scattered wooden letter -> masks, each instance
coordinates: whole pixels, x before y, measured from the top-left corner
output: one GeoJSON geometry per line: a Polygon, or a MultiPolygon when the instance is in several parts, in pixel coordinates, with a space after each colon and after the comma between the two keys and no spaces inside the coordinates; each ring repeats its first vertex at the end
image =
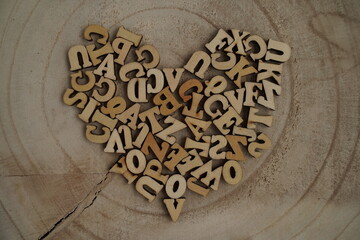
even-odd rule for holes
{"type": "Polygon", "coordinates": [[[210,43],[205,44],[205,47],[212,53],[213,53],[217,50],[221,50],[226,44],[229,45],[234,41],[232,37],[225,31],[223,29],[219,29],[216,35],[211,41],[210,43]],[[225,40],[227,41],[224,41],[225,40]]]}
{"type": "Polygon", "coordinates": [[[142,152],[147,155],[151,152],[149,152],[149,148],[151,149],[159,161],[162,162],[168,150],[170,145],[166,142],[162,142],[161,145],[161,149],[160,147],[156,141],[152,133],[149,132],[145,140],[141,149],[142,152]]]}
{"type": "Polygon", "coordinates": [[[80,92],[78,93],[73,90],[74,89],[67,88],[63,96],[63,102],[67,105],[71,106],[78,102],[78,103],[76,106],[81,109],[84,109],[88,101],[88,96],[84,93],[80,92]],[[73,95],[72,97],[70,96],[73,95]]]}
{"type": "Polygon", "coordinates": [[[217,59],[221,57],[221,54],[219,53],[214,53],[212,54],[211,55],[211,63],[214,68],[218,70],[228,70],[232,68],[233,68],[236,63],[236,55],[233,53],[227,53],[227,55],[229,58],[229,60],[225,61],[217,61],[217,59]]]}
{"type": "Polygon", "coordinates": [[[198,153],[200,154],[199,155],[204,157],[208,157],[208,154],[210,145],[211,137],[209,136],[203,136],[202,139],[205,142],[198,142],[193,140],[193,139],[186,137],[185,145],[185,149],[198,149],[202,151],[198,153]]]}
{"type": "Polygon", "coordinates": [[[131,79],[127,77],[127,74],[133,71],[136,71],[135,77],[139,78],[140,77],[144,76],[146,74],[143,67],[140,63],[136,62],[132,62],[126,64],[121,67],[120,66],[119,74],[120,80],[121,80],[125,82],[129,82],[130,80],[131,79]]]}
{"type": "Polygon", "coordinates": [[[159,53],[155,47],[151,45],[145,45],[143,46],[137,50],[135,50],[135,52],[137,56],[137,61],[140,62],[146,59],[145,58],[143,55],[143,52],[148,52],[151,56],[152,58],[150,62],[147,62],[143,63],[144,68],[147,69],[156,68],[160,62],[160,57],[159,53]]]}
{"type": "Polygon", "coordinates": [[[157,195],[163,187],[163,185],[159,183],[155,180],[148,176],[143,176],[141,177],[140,177],[136,184],[136,190],[147,199],[148,199],[149,202],[151,202],[155,199],[157,195]],[[151,191],[150,193],[147,189],[150,189],[151,191]],[[145,186],[147,187],[145,190],[145,186]]]}
{"type": "Polygon", "coordinates": [[[156,159],[153,159],[149,161],[144,172],[144,175],[146,175],[165,184],[167,181],[169,177],[169,175],[163,175],[162,172],[162,166],[161,162],[156,159]]]}
{"type": "Polygon", "coordinates": [[[163,201],[166,206],[166,207],[173,222],[176,222],[178,219],[182,209],[183,205],[185,201],[185,199],[183,198],[181,199],[164,199],[163,201]]]}
{"type": "Polygon", "coordinates": [[[253,142],[250,144],[249,144],[248,148],[249,154],[256,158],[258,158],[261,156],[261,152],[255,150],[260,149],[269,149],[271,146],[271,140],[263,133],[261,133],[258,137],[258,139],[263,141],[263,143],[253,142]]]}
{"type": "Polygon", "coordinates": [[[255,123],[261,123],[269,127],[271,127],[272,123],[273,116],[267,115],[266,116],[262,115],[258,115],[256,114],[259,110],[256,108],[250,107],[250,109],[248,119],[247,128],[255,129],[256,127],[255,123]]]}
{"type": "Polygon", "coordinates": [[[88,80],[87,83],[83,84],[79,84],[77,80],[80,78],[83,78],[83,73],[80,69],[78,72],[71,74],[71,85],[73,89],[79,92],[86,92],[90,90],[94,87],[96,80],[95,76],[93,72],[94,71],[86,71],[85,74],[86,75],[88,80]]]}
{"type": "Polygon", "coordinates": [[[186,190],[186,180],[182,175],[178,174],[175,174],[170,177],[169,178],[166,183],[165,188],[166,193],[170,198],[175,199],[182,197],[186,190]]]}
{"type": "Polygon", "coordinates": [[[237,161],[231,160],[230,161],[226,161],[224,165],[223,166],[222,173],[223,179],[224,179],[226,183],[233,185],[238,183],[241,181],[243,174],[241,166],[237,161]],[[231,171],[232,170],[234,171],[231,171]]]}
{"type": "Polygon", "coordinates": [[[203,187],[198,184],[194,183],[198,181],[198,179],[194,177],[189,177],[187,181],[187,187],[194,192],[199,194],[205,197],[207,196],[210,190],[211,189],[207,188],[203,187]]]}
{"type": "Polygon", "coordinates": [[[169,68],[164,68],[163,71],[166,79],[170,88],[171,92],[174,92],[176,89],[178,85],[182,75],[184,71],[184,68],[175,68],[177,69],[169,68]]]}
{"type": "Polygon", "coordinates": [[[185,93],[189,90],[193,88],[196,88],[196,93],[201,93],[203,89],[203,85],[202,84],[199,80],[195,79],[190,79],[181,85],[178,92],[180,97],[182,98],[183,102],[185,102],[189,101],[192,97],[193,96],[189,94],[185,95],[185,93]]]}
{"type": "Polygon", "coordinates": [[[210,57],[206,52],[202,51],[196,51],[191,57],[187,63],[184,67],[187,70],[192,73],[195,73],[196,76],[202,79],[204,78],[204,75],[209,66],[211,62],[211,58],[210,57]],[[196,67],[200,64],[199,70],[196,72],[195,71],[196,67]]]}
{"type": "Polygon", "coordinates": [[[139,114],[139,118],[144,122],[145,122],[147,118],[150,125],[151,131],[154,134],[159,132],[163,130],[163,128],[160,124],[158,120],[161,117],[159,107],[156,106],[156,107],[151,108],[139,114]],[[155,115],[159,116],[157,119],[155,115]]]}
{"type": "Polygon", "coordinates": [[[100,57],[114,52],[111,44],[110,43],[106,43],[105,45],[98,49],[97,50],[95,44],[87,45],[86,48],[92,62],[92,65],[95,66],[99,65],[101,62],[101,61],[100,57]]]}
{"type": "Polygon", "coordinates": [[[140,150],[136,149],[133,149],[129,151],[126,156],[126,163],[128,170],[134,174],[139,174],[143,172],[145,170],[146,166],[146,158],[144,154],[140,150]],[[135,160],[134,162],[135,157],[137,159],[137,163],[135,165],[135,160]]]}
{"type": "Polygon", "coordinates": [[[170,147],[174,150],[170,152],[167,157],[169,160],[164,162],[164,164],[170,171],[174,171],[179,162],[189,155],[187,151],[181,146],[177,143],[176,143],[170,147]]]}
{"type": "Polygon", "coordinates": [[[168,116],[164,121],[165,124],[171,124],[171,125],[160,132],[156,134],[156,136],[167,142],[171,144],[173,144],[176,142],[176,138],[175,137],[170,134],[172,134],[186,128],[186,124],[185,124],[178,120],[170,116],[168,116]]]}
{"type": "Polygon", "coordinates": [[[120,157],[119,161],[115,163],[115,164],[109,171],[109,172],[116,173],[123,175],[124,177],[128,182],[128,184],[130,184],[139,176],[133,174],[129,171],[128,170],[126,166],[125,160],[125,156],[121,156],[123,157],[120,157]]]}
{"type": "Polygon", "coordinates": [[[162,115],[167,116],[171,114],[176,111],[176,110],[182,106],[176,99],[174,95],[170,92],[169,87],[167,87],[165,88],[154,96],[153,100],[154,104],[160,106],[160,112],[162,115]]]}
{"type": "Polygon", "coordinates": [[[214,76],[211,80],[207,81],[205,81],[205,83],[207,86],[204,91],[205,96],[209,97],[212,94],[217,94],[221,93],[225,90],[227,86],[227,82],[225,78],[223,76],[217,75],[218,76],[214,76]]]}
{"type": "Polygon", "coordinates": [[[197,169],[191,172],[191,175],[198,179],[207,186],[213,189],[214,190],[218,190],[218,186],[220,181],[222,170],[222,166],[215,168],[217,169],[212,170],[212,160],[210,160],[203,165],[197,169]],[[200,178],[204,173],[206,173],[205,177],[200,178]]]}
{"type": "Polygon", "coordinates": [[[97,41],[98,43],[104,45],[108,42],[109,36],[108,30],[105,28],[99,25],[93,24],[94,25],[89,25],[85,28],[84,33],[84,38],[89,41],[92,41],[93,39],[91,36],[91,34],[96,34],[102,36],[97,39],[97,41]]]}
{"type": "Polygon", "coordinates": [[[250,66],[250,62],[243,56],[241,56],[239,62],[230,70],[224,73],[232,80],[233,80],[236,85],[240,88],[241,88],[241,78],[244,76],[252,74],[257,73],[257,70],[252,66],[250,66]]]}
{"type": "Polygon", "coordinates": [[[84,68],[90,67],[93,65],[90,61],[88,53],[84,45],[77,45],[72,47],[71,47],[68,52],[68,57],[70,65],[70,71],[75,71],[84,68]],[[83,63],[83,64],[84,65],[80,66],[79,54],[81,55],[81,59],[83,63]]]}

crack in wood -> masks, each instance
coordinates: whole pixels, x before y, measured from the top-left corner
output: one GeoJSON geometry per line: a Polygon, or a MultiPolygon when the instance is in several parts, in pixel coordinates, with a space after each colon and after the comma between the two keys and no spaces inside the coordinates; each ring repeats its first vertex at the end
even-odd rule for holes
{"type": "Polygon", "coordinates": [[[107,185],[109,181],[108,182],[109,177],[108,179],[109,172],[107,172],[103,179],[98,183],[96,185],[86,196],[83,200],[82,200],[75,206],[73,210],[72,210],[63,217],[56,222],[48,231],[41,235],[38,239],[41,240],[53,237],[54,235],[73,221],[87,209],[94,204],[94,203],[98,196],[101,192],[107,185]]]}

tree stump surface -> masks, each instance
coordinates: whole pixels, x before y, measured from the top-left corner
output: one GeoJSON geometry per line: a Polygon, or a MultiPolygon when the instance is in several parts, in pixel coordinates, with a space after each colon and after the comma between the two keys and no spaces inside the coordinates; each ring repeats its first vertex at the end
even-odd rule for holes
{"type": "Polygon", "coordinates": [[[253,1],[58,1],[27,0],[23,1],[1,1],[0,6],[1,54],[0,123],[0,239],[260,239],[357,239],[360,235],[360,148],[359,144],[360,116],[360,66],[360,4],[357,0],[253,1]],[[173,224],[162,201],[149,202],[136,192],[133,185],[128,185],[121,175],[106,174],[117,159],[117,155],[104,153],[102,145],[93,144],[85,139],[85,124],[78,119],[76,109],[63,104],[62,95],[70,83],[67,50],[75,44],[88,44],[81,36],[87,24],[99,24],[109,29],[113,37],[119,25],[143,35],[143,43],[153,44],[159,51],[161,58],[160,67],[182,67],[194,51],[204,49],[204,45],[213,38],[219,28],[245,30],[265,38],[286,42],[293,48],[290,60],[284,64],[281,96],[276,98],[275,125],[267,130],[273,141],[273,148],[266,151],[260,159],[249,158],[244,166],[244,178],[236,187],[221,183],[218,192],[213,192],[206,198],[189,192],[179,220],[173,224]]]}

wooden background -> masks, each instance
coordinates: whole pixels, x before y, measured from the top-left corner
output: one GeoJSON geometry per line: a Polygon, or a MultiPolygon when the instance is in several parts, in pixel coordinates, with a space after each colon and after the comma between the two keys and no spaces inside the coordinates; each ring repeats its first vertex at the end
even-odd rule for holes
{"type": "Polygon", "coordinates": [[[174,1],[94,1],[42,1],[36,0],[16,1],[0,1],[1,58],[0,63],[0,239],[114,239],[360,239],[360,153],[359,138],[360,112],[359,101],[360,81],[359,77],[360,5],[359,0],[259,1],[174,1]],[[188,192],[182,215],[177,223],[172,223],[160,201],[149,204],[120,175],[106,174],[116,159],[115,155],[102,153],[102,146],[88,142],[84,135],[85,126],[76,116],[77,110],[62,103],[62,95],[69,82],[67,51],[71,45],[87,43],[82,39],[82,30],[89,24],[100,24],[110,29],[113,34],[120,25],[144,36],[143,42],[152,44],[159,49],[161,60],[160,67],[182,67],[194,51],[201,49],[214,35],[218,28],[246,30],[263,37],[287,42],[292,48],[292,56],[285,65],[282,86],[282,95],[276,99],[275,125],[265,131],[273,139],[274,147],[259,159],[249,159],[244,166],[245,175],[241,183],[233,187],[222,183],[219,190],[204,198],[188,192]]]}

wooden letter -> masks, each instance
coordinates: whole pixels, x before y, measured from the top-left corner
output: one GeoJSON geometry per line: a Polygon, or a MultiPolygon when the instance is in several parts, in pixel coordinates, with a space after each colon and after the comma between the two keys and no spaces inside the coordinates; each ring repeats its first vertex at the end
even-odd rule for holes
{"type": "Polygon", "coordinates": [[[255,62],[255,60],[263,58],[265,55],[267,50],[267,46],[265,42],[262,38],[257,35],[252,35],[244,41],[245,50],[248,51],[253,47],[250,46],[250,42],[256,42],[259,48],[259,51],[256,53],[252,52],[251,54],[250,52],[250,56],[255,62]]]}
{"type": "Polygon", "coordinates": [[[89,101],[83,110],[81,114],[78,115],[78,117],[82,120],[87,123],[89,123],[89,120],[91,116],[94,112],[96,108],[96,107],[100,105],[101,104],[94,99],[93,98],[89,98],[89,101]]]}
{"type": "Polygon", "coordinates": [[[270,149],[271,145],[271,140],[263,133],[261,133],[258,137],[258,139],[263,141],[263,143],[253,142],[250,145],[249,143],[248,150],[249,154],[256,158],[258,158],[261,156],[261,152],[255,150],[260,149],[270,149]]]}
{"type": "Polygon", "coordinates": [[[160,61],[160,57],[159,53],[155,47],[151,45],[143,45],[140,49],[136,50],[135,51],[135,52],[137,56],[137,61],[140,62],[144,60],[146,58],[142,55],[144,51],[148,52],[151,56],[152,58],[151,62],[149,62],[143,63],[144,68],[147,69],[156,68],[158,65],[160,61]]]}
{"type": "Polygon", "coordinates": [[[150,93],[157,93],[161,91],[163,89],[164,85],[164,76],[162,71],[154,68],[155,69],[150,69],[147,71],[147,75],[149,82],[153,82],[151,76],[155,76],[154,77],[155,86],[153,88],[151,83],[150,83],[147,84],[147,92],[150,93]]]}
{"type": "Polygon", "coordinates": [[[110,136],[110,129],[106,127],[102,127],[102,129],[104,133],[101,135],[94,134],[91,132],[98,128],[94,125],[86,125],[86,138],[90,141],[94,143],[106,143],[108,140],[110,136]]]}
{"type": "Polygon", "coordinates": [[[208,155],[210,144],[211,137],[209,136],[205,136],[201,138],[205,141],[204,142],[200,142],[194,141],[194,140],[187,137],[186,138],[185,145],[185,149],[198,149],[203,151],[199,152],[199,155],[204,157],[208,157],[208,155]]]}
{"type": "Polygon", "coordinates": [[[217,61],[218,57],[219,59],[221,55],[221,53],[214,53],[212,54],[211,55],[211,63],[214,68],[218,70],[228,70],[232,68],[233,68],[236,63],[236,55],[233,53],[227,53],[227,55],[229,58],[229,60],[227,61],[217,61]]]}
{"type": "Polygon", "coordinates": [[[256,115],[256,114],[259,110],[256,108],[250,107],[248,119],[247,128],[251,128],[252,129],[256,128],[256,125],[253,123],[261,123],[271,128],[272,122],[273,117],[271,116],[256,115]]]}
{"type": "Polygon", "coordinates": [[[235,97],[235,91],[233,90],[229,90],[231,91],[224,92],[224,94],[230,103],[231,105],[235,110],[238,114],[240,114],[242,109],[244,98],[245,88],[239,88],[241,89],[236,89],[237,97],[235,97]]]}
{"type": "Polygon", "coordinates": [[[239,183],[242,178],[243,175],[241,166],[237,161],[229,160],[231,161],[226,161],[224,165],[223,164],[222,175],[224,180],[229,184],[233,185],[239,183]],[[230,170],[232,169],[233,171],[230,170]]]}
{"type": "Polygon", "coordinates": [[[116,37],[120,37],[125,39],[128,40],[133,43],[136,48],[140,43],[142,39],[142,35],[139,35],[131,32],[127,30],[122,26],[121,26],[118,31],[116,35],[116,37]]]}
{"type": "Polygon", "coordinates": [[[139,114],[139,117],[144,123],[147,118],[149,123],[150,123],[151,131],[154,134],[159,132],[163,130],[163,128],[159,123],[158,119],[155,117],[155,113],[156,115],[160,115],[160,111],[158,106],[151,108],[139,114]]]}
{"type": "Polygon", "coordinates": [[[181,160],[176,166],[176,167],[180,173],[180,174],[184,176],[187,172],[193,169],[202,165],[203,165],[203,160],[202,162],[201,158],[195,149],[194,149],[190,151],[189,150],[189,155],[181,160]]]}
{"type": "Polygon", "coordinates": [[[93,39],[91,36],[91,34],[96,34],[102,36],[97,39],[97,41],[98,43],[104,45],[106,44],[109,38],[109,34],[107,29],[99,25],[90,25],[86,27],[84,31],[84,38],[89,41],[92,41],[93,39]]]}
{"type": "Polygon", "coordinates": [[[169,153],[167,157],[168,157],[169,160],[164,162],[164,164],[170,171],[174,171],[175,170],[175,166],[183,159],[189,155],[185,149],[177,143],[171,146],[171,149],[175,149],[169,153]]]}
{"type": "Polygon", "coordinates": [[[241,79],[242,77],[250,74],[257,73],[257,71],[253,66],[249,66],[249,61],[243,56],[242,55],[238,63],[230,70],[224,73],[232,80],[233,80],[236,85],[240,88],[241,88],[241,79]],[[235,78],[236,74],[238,76],[235,78]]]}
{"type": "Polygon", "coordinates": [[[217,107],[215,112],[211,111],[211,106],[212,106],[214,102],[220,102],[222,105],[222,109],[224,110],[228,109],[229,105],[228,101],[223,95],[217,94],[210,97],[205,101],[204,105],[204,109],[207,114],[213,119],[214,119],[222,115],[221,111],[220,111],[217,107]]]}
{"type": "Polygon", "coordinates": [[[235,126],[234,126],[233,130],[233,134],[238,135],[240,135],[249,137],[248,141],[251,142],[255,141],[257,136],[255,131],[253,129],[243,128],[235,126]]]}
{"type": "Polygon", "coordinates": [[[138,104],[135,104],[130,107],[122,113],[118,115],[116,115],[116,118],[125,124],[127,124],[131,129],[135,130],[139,113],[140,108],[140,104],[136,103],[138,104]]]}
{"type": "Polygon", "coordinates": [[[165,116],[167,116],[171,114],[176,111],[176,110],[182,106],[176,99],[174,95],[170,92],[169,87],[166,87],[160,92],[154,96],[153,100],[154,104],[160,106],[160,113],[165,116]]]}
{"type": "Polygon", "coordinates": [[[163,201],[166,206],[166,207],[173,222],[176,222],[179,217],[180,214],[184,203],[185,201],[184,197],[183,199],[164,199],[163,201]]]}
{"type": "Polygon", "coordinates": [[[215,76],[209,81],[205,81],[205,83],[207,86],[204,91],[205,96],[209,97],[212,94],[217,94],[222,92],[226,89],[227,85],[227,83],[226,79],[222,76],[221,76],[217,75],[219,76],[215,76]]]}
{"type": "Polygon", "coordinates": [[[183,102],[185,102],[189,101],[192,97],[192,95],[185,95],[186,92],[192,88],[196,88],[196,92],[199,93],[201,93],[203,89],[203,85],[202,84],[199,80],[195,79],[190,79],[181,85],[178,92],[180,97],[182,98],[183,102]]]}
{"type": "Polygon", "coordinates": [[[127,93],[129,100],[131,100],[133,102],[148,102],[147,98],[146,89],[146,83],[148,79],[146,78],[133,78],[128,82],[127,89],[127,93]],[[137,88],[137,93],[135,92],[136,90],[137,88]]]}
{"type": "Polygon", "coordinates": [[[163,187],[163,185],[159,183],[150,177],[148,176],[143,176],[137,181],[136,186],[136,190],[142,195],[146,198],[147,198],[149,202],[152,202],[163,187]],[[146,187],[145,186],[152,191],[150,192],[144,188],[146,187]]]}
{"type": "Polygon", "coordinates": [[[280,86],[281,82],[282,64],[273,64],[264,62],[260,60],[258,65],[258,69],[259,73],[258,72],[256,81],[259,82],[262,80],[269,78],[273,78],[280,86]]]}
{"type": "Polygon", "coordinates": [[[73,94],[75,95],[73,97],[69,97],[74,93],[74,90],[69,88],[67,88],[63,96],[63,102],[67,105],[71,106],[78,102],[78,103],[76,106],[81,109],[83,109],[88,100],[88,96],[84,93],[80,92],[80,93],[73,94]]]}
{"type": "Polygon", "coordinates": [[[127,74],[131,72],[136,70],[137,71],[135,75],[137,78],[141,77],[145,75],[145,72],[142,65],[140,63],[136,62],[132,62],[127,64],[126,64],[121,67],[120,68],[119,72],[119,76],[122,81],[126,82],[130,81],[130,78],[127,77],[127,74]]]}
{"type": "Polygon", "coordinates": [[[197,112],[198,107],[200,102],[203,97],[204,96],[195,92],[193,92],[192,95],[192,100],[190,109],[189,110],[187,106],[184,106],[182,113],[183,115],[190,116],[195,118],[202,119],[203,117],[203,110],[201,110],[197,112]]]}
{"type": "Polygon", "coordinates": [[[242,32],[241,36],[240,33],[240,31],[238,30],[233,29],[231,30],[234,40],[225,50],[227,52],[233,52],[235,46],[237,47],[237,51],[236,54],[245,55],[244,47],[242,42],[244,38],[248,36],[251,33],[247,32],[242,32]]]}
{"type": "Polygon", "coordinates": [[[198,180],[194,177],[190,177],[187,181],[187,187],[194,192],[199,194],[205,197],[207,196],[210,190],[211,189],[205,188],[195,183],[198,180]]]}
{"type": "Polygon", "coordinates": [[[204,74],[205,72],[208,68],[211,62],[211,59],[209,55],[205,52],[201,51],[196,51],[191,57],[187,63],[184,67],[187,70],[192,73],[196,72],[195,71],[195,68],[200,64],[199,70],[195,73],[196,76],[202,79],[204,78],[204,74]]]}
{"type": "Polygon", "coordinates": [[[185,121],[191,131],[194,135],[195,136],[195,140],[199,141],[203,134],[211,124],[211,121],[204,121],[202,120],[189,117],[187,117],[186,116],[185,121]],[[203,131],[201,132],[200,133],[200,128],[203,131]],[[194,127],[195,126],[197,127],[194,127]]]}
{"type": "Polygon", "coordinates": [[[90,90],[94,87],[96,80],[95,76],[93,72],[94,71],[86,71],[85,73],[88,79],[87,83],[83,84],[80,84],[76,81],[80,78],[83,78],[83,74],[81,70],[78,71],[78,72],[71,74],[71,85],[73,88],[75,90],[79,92],[86,92],[90,90]]]}
{"type": "Polygon", "coordinates": [[[78,45],[71,47],[68,52],[68,57],[70,65],[70,71],[74,71],[83,68],[91,67],[92,65],[92,63],[90,61],[86,48],[82,45],[78,45]],[[78,54],[80,54],[84,65],[80,66],[80,61],[78,57],[78,54]]]}
{"type": "Polygon", "coordinates": [[[131,149],[133,148],[132,141],[132,133],[130,129],[127,125],[121,125],[118,129],[118,130],[120,134],[123,133],[124,137],[125,146],[123,147],[126,149],[131,149]]]}
{"type": "Polygon", "coordinates": [[[160,147],[156,141],[152,133],[149,132],[145,140],[141,149],[142,152],[147,155],[150,154],[149,149],[150,148],[160,162],[162,162],[169,148],[169,144],[166,142],[162,142],[161,145],[161,149],[160,147]]]}
{"type": "Polygon", "coordinates": [[[249,106],[254,107],[255,105],[254,98],[257,99],[259,94],[259,91],[255,89],[255,87],[258,89],[262,90],[262,84],[260,83],[249,82],[245,82],[245,100],[243,104],[245,106],[249,106]]]}
{"type": "Polygon", "coordinates": [[[110,100],[114,95],[116,91],[116,86],[115,82],[107,78],[103,77],[101,77],[99,81],[95,84],[96,86],[102,89],[104,88],[103,85],[107,85],[107,92],[103,95],[100,94],[97,89],[94,89],[93,94],[92,92],[92,97],[94,97],[97,101],[102,102],[106,102],[110,100]]]}
{"type": "Polygon", "coordinates": [[[117,129],[114,129],[112,132],[110,137],[104,150],[104,152],[114,153],[115,151],[115,144],[117,149],[116,153],[125,153],[125,149],[124,149],[122,141],[121,141],[119,133],[117,129]]]}
{"type": "Polygon", "coordinates": [[[241,124],[243,120],[239,114],[235,111],[233,107],[229,107],[228,111],[225,113],[219,118],[213,121],[213,124],[218,128],[221,133],[225,135],[229,133],[230,131],[229,127],[230,128],[233,125],[237,126],[241,124]]]}
{"type": "Polygon", "coordinates": [[[173,144],[176,142],[176,138],[173,136],[170,135],[181,130],[187,127],[186,124],[185,124],[178,120],[170,116],[168,116],[164,121],[164,123],[169,124],[173,124],[160,132],[156,134],[156,136],[169,143],[172,145],[173,144]]]}
{"type": "Polygon", "coordinates": [[[182,197],[186,190],[186,181],[184,177],[182,175],[178,174],[175,174],[171,176],[166,183],[165,188],[165,190],[167,194],[170,198],[175,199],[182,197]]]}
{"type": "Polygon", "coordinates": [[[122,113],[126,108],[126,102],[124,98],[120,97],[115,97],[111,99],[106,103],[106,107],[104,106],[103,106],[100,108],[101,112],[107,115],[110,115],[111,118],[115,118],[116,115],[122,113]]]}
{"type": "Polygon", "coordinates": [[[209,161],[197,169],[191,172],[191,175],[198,179],[207,186],[213,189],[214,190],[218,190],[218,186],[220,181],[222,170],[222,166],[219,167],[214,170],[212,170],[212,160],[209,161]],[[202,174],[206,174],[205,177],[199,178],[204,175],[202,174]]]}
{"type": "Polygon", "coordinates": [[[105,115],[98,110],[97,109],[92,117],[92,122],[97,122],[102,124],[107,127],[112,131],[115,127],[118,121],[118,119],[112,119],[109,117],[105,115]]]}
{"type": "Polygon", "coordinates": [[[184,71],[184,69],[182,68],[175,68],[177,69],[169,68],[164,68],[163,71],[165,75],[167,81],[170,88],[171,92],[174,92],[176,89],[178,85],[182,75],[184,71]],[[174,74],[175,71],[175,76],[174,74]]]}
{"type": "Polygon", "coordinates": [[[273,83],[266,80],[262,80],[265,92],[266,100],[264,96],[262,96],[258,97],[258,103],[264,106],[273,110],[275,110],[274,96],[273,92],[274,92],[278,95],[282,94],[281,93],[281,87],[278,85],[273,83]]]}
{"type": "Polygon", "coordinates": [[[169,177],[169,175],[162,175],[162,166],[161,162],[155,159],[154,159],[150,161],[149,161],[144,172],[144,175],[150,176],[150,177],[163,183],[164,184],[165,184],[169,177]]]}
{"type": "Polygon", "coordinates": [[[133,143],[133,145],[137,147],[137,148],[141,148],[142,145],[146,137],[150,130],[148,125],[142,122],[143,123],[139,123],[138,128],[138,129],[142,129],[141,130],[136,139],[133,143]]]}
{"type": "Polygon", "coordinates": [[[112,48],[111,43],[108,42],[102,47],[98,49],[95,48],[97,47],[93,44],[86,46],[86,48],[92,62],[93,66],[96,66],[101,63],[101,61],[100,57],[114,52],[112,48]]]}
{"type": "Polygon", "coordinates": [[[131,184],[137,177],[137,175],[133,175],[130,171],[129,172],[126,166],[125,159],[125,158],[123,155],[118,162],[109,170],[109,172],[116,173],[123,175],[128,182],[128,184],[131,184]]]}
{"type": "Polygon", "coordinates": [[[212,135],[211,138],[211,143],[217,143],[217,144],[210,148],[209,151],[209,155],[211,159],[225,159],[226,153],[225,151],[218,153],[222,148],[226,147],[227,143],[227,139],[222,135],[212,135]]]}
{"type": "Polygon", "coordinates": [[[125,64],[125,60],[130,50],[133,43],[125,39],[121,38],[115,38],[113,42],[112,41],[112,45],[114,52],[118,54],[118,57],[113,61],[121,65],[123,65],[125,64]],[[120,47],[121,45],[121,49],[120,47]]]}
{"type": "Polygon", "coordinates": [[[113,54],[108,54],[104,59],[96,70],[94,70],[94,74],[101,76],[103,76],[109,79],[116,80],[114,69],[114,61],[113,54]],[[103,74],[103,71],[105,71],[105,74],[103,74]]]}
{"type": "Polygon", "coordinates": [[[291,52],[291,48],[285,43],[269,39],[268,44],[268,50],[266,54],[265,59],[267,61],[271,60],[280,62],[284,62],[288,60],[290,57],[291,52]],[[281,52],[283,54],[277,54],[277,52],[281,52]]]}
{"type": "Polygon", "coordinates": [[[246,160],[242,151],[239,143],[241,143],[241,145],[245,146],[247,145],[247,141],[246,137],[243,136],[227,135],[225,136],[228,142],[234,153],[233,153],[230,151],[229,150],[226,154],[226,159],[233,160],[246,160]]]}
{"type": "Polygon", "coordinates": [[[212,39],[210,43],[205,44],[205,47],[212,53],[213,53],[217,50],[221,50],[225,45],[225,44],[229,45],[232,41],[233,43],[233,39],[227,32],[220,28],[216,36],[212,39]],[[227,41],[224,41],[225,40],[227,41]]]}
{"type": "Polygon", "coordinates": [[[140,150],[136,149],[131,149],[126,156],[126,164],[129,171],[135,174],[139,174],[143,172],[145,170],[146,164],[146,160],[145,156],[140,150]],[[135,157],[137,160],[137,162],[135,164],[134,159],[135,157]]]}

